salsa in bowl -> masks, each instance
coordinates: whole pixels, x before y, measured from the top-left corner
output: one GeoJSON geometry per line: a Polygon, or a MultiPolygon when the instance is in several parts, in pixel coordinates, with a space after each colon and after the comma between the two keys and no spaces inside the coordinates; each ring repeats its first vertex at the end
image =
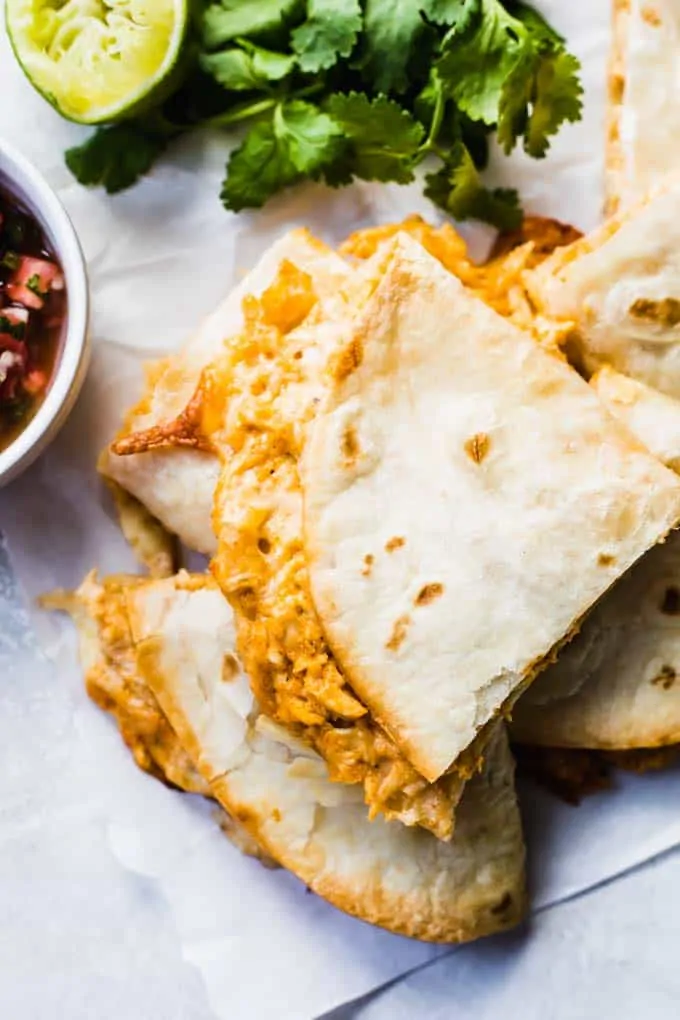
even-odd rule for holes
{"type": "Polygon", "coordinates": [[[0,451],[6,449],[33,417],[43,402],[53,375],[64,331],[67,296],[63,271],[38,221],[0,184],[0,451]]]}
{"type": "Polygon", "coordinates": [[[52,190],[27,161],[0,141],[0,486],[28,465],[51,440],[71,409],[84,378],[89,352],[87,332],[88,299],[84,260],[71,222],[52,190]]]}

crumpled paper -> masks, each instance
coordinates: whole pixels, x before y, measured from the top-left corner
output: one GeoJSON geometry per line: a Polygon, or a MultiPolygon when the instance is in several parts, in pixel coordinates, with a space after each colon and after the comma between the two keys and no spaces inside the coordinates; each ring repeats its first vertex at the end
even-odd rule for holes
{"type": "MultiPolygon", "coordinates": [[[[136,770],[110,722],[85,697],[70,625],[58,617],[16,609],[16,599],[0,591],[0,770],[7,793],[0,810],[0,871],[6,892],[0,895],[0,1014],[23,1020],[49,1011],[72,1020],[133,1017],[304,1018],[326,1011],[438,956],[443,950],[397,938],[346,917],[313,896],[287,873],[267,871],[235,850],[220,832],[206,803],[164,788],[136,770]]],[[[302,223],[333,244],[359,226],[396,220],[411,211],[434,215],[418,187],[360,185],[336,192],[312,185],[302,186],[255,214],[226,214],[217,199],[228,143],[218,134],[198,134],[179,143],[150,177],[128,193],[114,197],[79,187],[63,165],[62,151],[85,133],[58,118],[25,82],[0,30],[0,133],[34,160],[59,193],[77,228],[88,261],[93,301],[94,361],[78,406],[53,447],[25,475],[0,494],[0,524],[29,607],[37,594],[58,587],[74,587],[95,564],[103,573],[136,568],[95,471],[95,456],[141,388],[140,359],[175,348],[282,230],[302,223]]],[[[523,796],[535,906],[557,902],[629,868],[680,841],[680,773],[673,770],[641,779],[622,776],[615,791],[590,799],[575,811],[528,787],[523,796]]],[[[539,7],[564,33],[583,62],[587,114],[581,124],[564,129],[546,162],[493,158],[492,180],[519,186],[528,211],[549,214],[588,230],[598,222],[601,208],[605,68],[609,35],[609,0],[592,0],[585,20],[579,5],[545,0],[539,7]]],[[[488,230],[468,230],[475,251],[489,244],[488,230]]]]}

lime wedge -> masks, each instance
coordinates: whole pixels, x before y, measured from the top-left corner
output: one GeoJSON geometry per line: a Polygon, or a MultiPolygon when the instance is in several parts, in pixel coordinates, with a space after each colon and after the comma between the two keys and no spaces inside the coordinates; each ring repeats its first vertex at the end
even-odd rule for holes
{"type": "Polygon", "coordinates": [[[178,64],[189,21],[188,0],[24,0],[6,0],[6,17],[8,32],[15,54],[29,80],[62,115],[74,121],[90,124],[116,121],[137,113],[167,92],[178,64]]]}

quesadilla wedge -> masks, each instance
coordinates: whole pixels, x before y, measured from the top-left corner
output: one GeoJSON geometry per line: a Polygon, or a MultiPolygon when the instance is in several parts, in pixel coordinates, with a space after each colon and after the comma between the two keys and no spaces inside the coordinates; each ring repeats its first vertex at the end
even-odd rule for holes
{"type": "Polygon", "coordinates": [[[591,234],[564,248],[559,249],[536,269],[525,276],[526,285],[540,315],[572,325],[571,345],[575,359],[588,375],[604,364],[674,397],[680,397],[680,179],[674,179],[629,210],[617,215],[591,234]]]}
{"type": "Polygon", "coordinates": [[[497,714],[504,713],[577,628],[588,610],[644,552],[664,537],[680,516],[680,482],[603,410],[594,392],[574,371],[477,299],[411,238],[401,234],[377,254],[381,261],[378,281],[328,363],[324,396],[310,424],[302,468],[305,517],[305,547],[313,602],[335,658],[349,684],[419,772],[432,782],[445,774],[497,714]]]}
{"type": "Polygon", "coordinates": [[[217,800],[260,852],[292,871],[311,889],[344,911],[395,932],[430,941],[460,942],[506,928],[520,921],[525,908],[523,837],[513,785],[513,765],[502,726],[495,733],[484,771],[469,783],[461,803],[455,837],[446,845],[427,833],[379,819],[369,823],[359,791],[330,781],[322,759],[259,713],[235,652],[233,613],[216,585],[209,578],[182,573],[174,578],[148,582],[119,578],[98,582],[90,576],[75,598],[87,620],[91,657],[105,659],[110,670],[120,643],[132,649],[124,668],[152,701],[205,785],[204,791],[217,800]],[[102,615],[110,598],[115,608],[102,615]]]}
{"type": "MultiPolygon", "coordinates": [[[[466,764],[466,770],[444,776],[433,785],[416,771],[349,686],[332,655],[310,597],[302,539],[302,494],[297,469],[306,429],[323,393],[323,367],[346,330],[344,323],[356,313],[374,285],[381,255],[356,271],[325,317],[311,313],[299,324],[281,313],[279,305],[265,292],[260,302],[249,303],[244,331],[226,341],[223,355],[205,372],[201,387],[204,430],[223,461],[212,516],[219,547],[210,568],[235,611],[239,652],[262,711],[313,747],[327,762],[333,781],[362,785],[371,818],[382,812],[387,818],[426,828],[445,840],[453,833],[455,807],[462,794],[465,780],[479,765],[479,755],[466,764]]],[[[275,293],[285,286],[309,294],[309,307],[316,310],[312,279],[286,262],[273,286],[275,293]]]]}
{"type": "Polygon", "coordinates": [[[213,496],[219,471],[218,460],[195,427],[192,400],[204,368],[219,354],[224,338],[240,330],[243,324],[242,301],[248,295],[259,296],[272,282],[282,261],[286,260],[312,275],[319,300],[330,297],[349,272],[343,260],[303,228],[287,233],[271,247],[252,271],[203,324],[180,352],[148,367],[146,394],[126,415],[124,427],[101,458],[100,470],[134,496],[172,533],[188,547],[206,554],[215,552],[215,539],[209,522],[213,496]]]}
{"type": "Polygon", "coordinates": [[[620,207],[629,205],[659,183],[668,172],[675,172],[680,154],[680,143],[676,141],[676,131],[680,117],[678,94],[680,83],[680,6],[676,0],[613,0],[613,39],[610,66],[606,161],[607,211],[612,214],[620,207]]]}
{"type": "MultiPolygon", "coordinates": [[[[622,750],[664,747],[680,742],[680,532],[676,531],[639,561],[595,607],[572,642],[517,703],[512,716],[512,737],[518,743],[546,746],[622,750]]],[[[659,459],[675,469],[680,465],[680,402],[605,368],[594,376],[591,384],[610,411],[622,420],[659,459]]]]}

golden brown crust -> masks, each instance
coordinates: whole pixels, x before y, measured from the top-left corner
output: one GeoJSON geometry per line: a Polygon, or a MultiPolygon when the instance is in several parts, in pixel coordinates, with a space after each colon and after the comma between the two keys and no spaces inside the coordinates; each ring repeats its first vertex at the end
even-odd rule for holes
{"type": "Polygon", "coordinates": [[[183,411],[173,420],[155,425],[147,429],[130,432],[115,440],[111,445],[110,450],[115,456],[125,456],[162,449],[183,447],[212,453],[212,446],[202,430],[201,425],[202,389],[200,385],[183,411]]]}
{"type": "Polygon", "coordinates": [[[79,629],[83,663],[86,668],[85,682],[88,694],[99,707],[113,716],[125,743],[140,768],[167,784],[189,792],[207,795],[210,789],[196,769],[148,686],[139,677],[127,609],[127,592],[144,583],[144,579],[130,575],[111,576],[100,586],[93,572],[84,582],[77,593],[56,592],[40,599],[44,608],[65,611],[72,615],[79,629]]]}

